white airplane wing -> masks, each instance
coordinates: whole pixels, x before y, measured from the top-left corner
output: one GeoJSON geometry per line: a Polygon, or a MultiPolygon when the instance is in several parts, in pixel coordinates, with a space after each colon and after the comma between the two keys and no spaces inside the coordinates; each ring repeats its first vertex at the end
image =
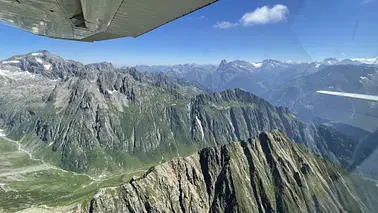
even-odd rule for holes
{"type": "Polygon", "coordinates": [[[137,37],[169,22],[218,1],[219,0],[113,0],[0,0],[0,21],[20,28],[32,33],[45,36],[63,39],[86,41],[90,42],[123,37],[137,37]]]}
{"type": "Polygon", "coordinates": [[[365,100],[369,101],[378,102],[378,96],[368,95],[359,94],[351,93],[339,92],[327,91],[319,90],[321,91],[317,91],[317,93],[331,95],[345,97],[353,98],[358,99],[365,100]]]}

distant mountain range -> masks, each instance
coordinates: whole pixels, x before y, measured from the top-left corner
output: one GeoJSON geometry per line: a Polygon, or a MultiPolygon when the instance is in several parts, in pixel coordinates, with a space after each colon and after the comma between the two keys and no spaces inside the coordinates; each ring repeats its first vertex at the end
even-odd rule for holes
{"type": "Polygon", "coordinates": [[[362,65],[334,65],[325,67],[317,72],[290,80],[286,83],[271,90],[261,95],[274,104],[288,107],[291,111],[304,121],[310,121],[316,118],[320,118],[335,122],[343,123],[357,127],[365,130],[371,132],[375,131],[378,127],[378,114],[377,105],[371,102],[338,97],[333,97],[315,93],[318,90],[325,90],[338,91],[377,95],[378,93],[378,73],[375,67],[371,67],[362,65]]]}
{"type": "Polygon", "coordinates": [[[336,65],[344,65],[348,64],[355,65],[361,65],[365,63],[355,59],[347,59],[339,60],[335,58],[327,58],[322,61],[306,62],[279,61],[279,60],[268,59],[258,62],[249,62],[241,60],[237,60],[228,62],[226,60],[222,60],[219,65],[211,64],[193,64],[195,63],[172,65],[138,65],[134,67],[139,71],[156,72],[168,72],[172,71],[175,73],[185,73],[190,71],[193,69],[201,69],[209,71],[213,71],[217,70],[220,66],[224,66],[228,64],[229,67],[233,67],[237,69],[243,69],[250,72],[257,70],[262,67],[268,68],[272,68],[285,65],[288,66],[298,64],[312,64],[317,67],[323,66],[336,65]]]}
{"type": "Polygon", "coordinates": [[[336,65],[360,65],[371,66],[362,63],[356,60],[348,59],[340,61],[334,58],[328,58],[320,62],[303,63],[298,62],[292,63],[269,59],[265,60],[261,62],[251,63],[239,60],[228,62],[225,60],[221,61],[218,66],[212,65],[185,64],[181,65],[163,66],[149,66],[143,65],[134,67],[139,71],[156,72],[162,72],[175,77],[197,82],[214,91],[220,91],[231,88],[242,88],[251,92],[257,95],[261,95],[270,90],[287,82],[292,79],[313,73],[327,66],[336,65]]]}
{"type": "Polygon", "coordinates": [[[375,64],[364,64],[357,60],[347,59],[340,61],[334,58],[328,58],[320,62],[304,63],[291,63],[268,59],[258,63],[251,63],[244,61],[236,61],[228,62],[224,60],[217,67],[209,65],[195,65],[191,64],[183,65],[160,67],[156,69],[152,66],[147,68],[140,66],[135,68],[138,70],[159,71],[175,77],[198,82],[213,91],[221,91],[227,89],[240,88],[265,98],[275,105],[286,106],[299,118],[307,122],[311,121],[316,118],[339,122],[354,126],[371,132],[378,128],[378,117],[375,112],[376,108],[375,104],[362,101],[333,97],[326,97],[322,95],[316,94],[316,90],[329,90],[370,94],[378,94],[378,91],[376,79],[375,64]],[[329,104],[333,104],[331,109],[329,104]],[[361,119],[365,119],[363,123],[361,119]]]}

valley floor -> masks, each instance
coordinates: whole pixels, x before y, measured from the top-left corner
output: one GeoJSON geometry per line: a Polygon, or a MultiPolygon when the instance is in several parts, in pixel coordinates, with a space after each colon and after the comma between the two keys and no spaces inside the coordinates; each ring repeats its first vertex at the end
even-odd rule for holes
{"type": "Polygon", "coordinates": [[[114,175],[112,176],[95,178],[84,174],[80,174],[69,172],[48,164],[39,159],[35,159],[21,148],[17,142],[9,139],[0,130],[0,212],[14,212],[18,211],[27,212],[55,212],[59,207],[59,212],[73,210],[75,203],[89,201],[99,188],[119,185],[127,181],[135,175],[142,174],[144,170],[135,171],[131,173],[114,175]]]}

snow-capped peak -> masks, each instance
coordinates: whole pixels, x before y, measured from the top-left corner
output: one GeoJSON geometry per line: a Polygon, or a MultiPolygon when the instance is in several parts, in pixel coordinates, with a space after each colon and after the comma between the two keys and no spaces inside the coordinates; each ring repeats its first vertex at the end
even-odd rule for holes
{"type": "Polygon", "coordinates": [[[322,63],[328,65],[334,65],[340,62],[339,61],[339,60],[335,58],[327,58],[325,59],[324,59],[322,63]]]}
{"type": "Polygon", "coordinates": [[[218,71],[223,72],[252,72],[256,67],[250,63],[246,61],[241,60],[237,60],[229,62],[225,61],[227,60],[222,60],[218,68],[218,71]]]}
{"type": "Polygon", "coordinates": [[[49,71],[51,71],[53,67],[53,64],[58,61],[64,61],[63,59],[48,52],[49,51],[41,50],[43,51],[38,51],[29,53],[27,54],[14,56],[10,58],[0,62],[0,65],[3,65],[9,67],[6,69],[10,69],[10,67],[14,67],[11,69],[24,69],[24,68],[29,66],[33,66],[42,70],[49,71]]]}
{"type": "Polygon", "coordinates": [[[270,59],[266,59],[262,61],[261,66],[267,68],[274,68],[279,67],[285,64],[285,63],[282,62],[277,60],[270,59]]]}

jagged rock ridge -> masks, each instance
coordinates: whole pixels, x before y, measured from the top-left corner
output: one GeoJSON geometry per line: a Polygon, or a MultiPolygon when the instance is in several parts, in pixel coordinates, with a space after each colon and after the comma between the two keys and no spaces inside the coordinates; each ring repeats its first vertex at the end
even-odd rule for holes
{"type": "Polygon", "coordinates": [[[176,158],[171,161],[152,168],[141,177],[119,187],[101,189],[94,197],[87,207],[82,209],[83,212],[374,212],[378,203],[374,198],[377,196],[378,190],[374,183],[355,176],[348,176],[341,168],[311,154],[309,150],[292,142],[281,131],[274,131],[270,133],[262,133],[257,137],[242,142],[204,149],[196,154],[185,158],[176,158]]]}

